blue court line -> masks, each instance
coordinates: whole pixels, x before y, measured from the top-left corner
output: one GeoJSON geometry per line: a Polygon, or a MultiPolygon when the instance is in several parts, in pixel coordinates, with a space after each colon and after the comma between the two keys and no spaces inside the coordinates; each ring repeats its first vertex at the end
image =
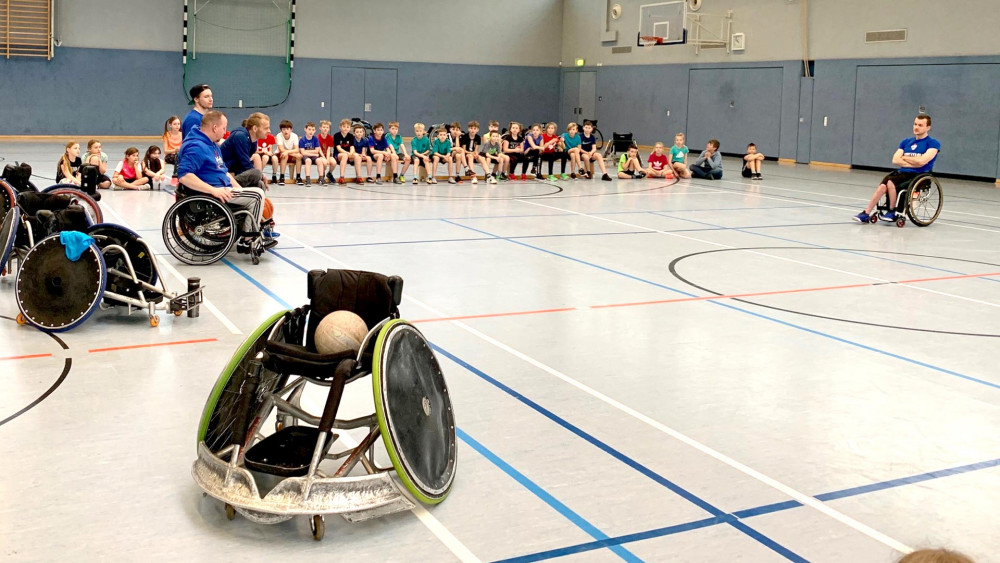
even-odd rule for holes
{"type": "Polygon", "coordinates": [[[235,271],[241,276],[266,294],[287,309],[293,309],[293,307],[265,286],[236,266],[225,257],[221,261],[235,271]]]}
{"type": "MultiPolygon", "coordinates": [[[[624,544],[672,535],[723,523],[724,519],[712,518],[618,536],[603,540],[578,544],[515,557],[502,561],[521,563],[544,560],[561,556],[604,548],[614,544],[624,544]]],[[[885,481],[817,495],[813,497],[824,502],[831,500],[850,497],[969,472],[1000,466],[1000,459],[986,461],[885,481]]],[[[733,512],[726,515],[734,518],[741,519],[770,514],[804,506],[796,501],[785,501],[733,512]]]]}
{"type": "MultiPolygon", "coordinates": [[[[995,389],[1000,389],[1000,384],[977,378],[911,358],[893,353],[818,330],[799,325],[718,300],[705,300],[706,303],[736,311],[832,340],[942,373],[991,387],[995,389]]],[[[450,221],[443,220],[448,223],[532,249],[585,265],[642,283],[667,290],[688,297],[698,297],[695,294],[593,263],[523,242],[500,236],[478,229],[450,221]]]]}
{"type": "MultiPolygon", "coordinates": [[[[576,526],[592,537],[600,541],[607,541],[610,537],[567,506],[479,442],[457,427],[456,430],[458,437],[528,490],[535,495],[576,526]]],[[[609,549],[627,561],[637,562],[642,560],[621,546],[615,545],[608,545],[609,549]]],[[[306,268],[275,251],[271,250],[268,252],[303,272],[308,272],[306,268]]],[[[262,285],[254,281],[254,284],[272,298],[287,308],[292,308],[272,292],[262,285]]],[[[227,261],[228,265],[246,278],[251,279],[241,270],[227,261]]]]}
{"type": "MultiPolygon", "coordinates": [[[[606,541],[611,538],[597,528],[534,482],[459,428],[456,429],[458,437],[524,487],[546,503],[583,531],[600,541],[606,541]]],[[[626,561],[643,561],[620,545],[608,545],[607,547],[626,561]]]]}
{"type": "Polygon", "coordinates": [[[435,344],[431,343],[433,349],[482,379],[491,384],[558,425],[648,478],[702,509],[752,538],[791,561],[807,561],[807,560],[734,518],[728,517],[727,513],[668,479],[571,423],[510,387],[435,344]]]}

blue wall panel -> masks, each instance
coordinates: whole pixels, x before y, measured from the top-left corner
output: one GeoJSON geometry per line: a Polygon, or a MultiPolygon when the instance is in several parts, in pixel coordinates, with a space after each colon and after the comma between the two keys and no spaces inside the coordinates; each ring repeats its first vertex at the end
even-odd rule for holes
{"type": "Polygon", "coordinates": [[[743,69],[722,68],[718,69],[704,68],[690,70],[687,137],[691,148],[702,147],[711,137],[720,140],[723,144],[720,150],[727,153],[742,153],[748,143],[754,142],[762,154],[774,156],[778,154],[780,144],[783,79],[783,69],[778,67],[743,69]]]}
{"type": "Polygon", "coordinates": [[[814,83],[814,79],[810,77],[800,77],[800,83],[798,121],[798,134],[795,160],[800,163],[808,163],[810,160],[810,151],[812,120],[812,102],[814,83]]]}

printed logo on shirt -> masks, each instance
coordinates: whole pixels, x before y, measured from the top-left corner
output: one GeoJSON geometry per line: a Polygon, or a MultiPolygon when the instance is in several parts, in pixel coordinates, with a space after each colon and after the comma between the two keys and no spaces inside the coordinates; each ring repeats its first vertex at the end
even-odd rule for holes
{"type": "Polygon", "coordinates": [[[911,150],[915,150],[916,149],[918,145],[915,143],[911,145],[911,150]]]}

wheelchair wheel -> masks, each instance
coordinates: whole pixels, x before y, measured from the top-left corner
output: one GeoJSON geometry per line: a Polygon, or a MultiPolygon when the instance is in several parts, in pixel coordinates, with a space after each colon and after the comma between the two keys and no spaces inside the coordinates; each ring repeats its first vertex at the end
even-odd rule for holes
{"type": "Polygon", "coordinates": [[[247,388],[247,381],[256,359],[264,349],[272,328],[283,318],[285,310],[273,315],[254,330],[241,344],[221,373],[204,407],[197,435],[197,443],[204,441],[211,452],[216,452],[232,444],[237,431],[246,433],[240,440],[241,451],[245,451],[268,412],[261,412],[265,406],[264,396],[279,389],[285,385],[288,376],[273,372],[261,367],[260,380],[252,396],[248,397],[246,413],[252,418],[244,423],[238,420],[247,388]],[[237,425],[245,428],[236,429],[237,425]]]}
{"type": "MultiPolygon", "coordinates": [[[[131,280],[129,266],[130,262],[137,279],[151,285],[155,285],[157,280],[157,272],[154,259],[147,246],[140,239],[139,235],[127,228],[115,224],[103,223],[91,227],[85,232],[95,239],[97,245],[103,254],[109,273],[105,291],[137,299],[143,289],[131,280]],[[123,253],[115,249],[107,249],[113,245],[121,246],[128,256],[128,261],[123,253]],[[115,270],[123,275],[114,274],[110,270],[115,270]]],[[[107,296],[105,300],[111,304],[117,303],[107,296]]]]}
{"type": "Polygon", "coordinates": [[[453,410],[444,377],[431,348],[421,333],[412,325],[400,319],[395,319],[385,324],[376,338],[372,374],[376,413],[383,441],[393,465],[404,486],[415,498],[426,504],[437,504],[445,499],[453,483],[457,461],[456,429],[453,410]]]}
{"type": "Polygon", "coordinates": [[[8,211],[16,207],[16,193],[12,187],[4,180],[0,179],[0,217],[5,216],[8,211]]]}
{"type": "Polygon", "coordinates": [[[17,207],[13,207],[3,214],[3,221],[0,225],[0,273],[6,273],[6,266],[9,259],[12,254],[18,227],[20,224],[20,211],[17,207]]]}
{"type": "Polygon", "coordinates": [[[22,260],[15,284],[15,295],[19,309],[28,322],[47,332],[59,332],[71,329],[83,322],[98,308],[103,296],[107,273],[102,254],[92,245],[88,247],[77,261],[69,261],[59,235],[53,235],[42,240],[28,251],[22,260]]]}
{"type": "Polygon", "coordinates": [[[924,175],[913,181],[908,191],[908,203],[906,209],[906,214],[914,224],[921,227],[929,225],[935,221],[941,212],[943,201],[943,193],[941,186],[936,177],[928,175],[924,175]]]}
{"type": "Polygon", "coordinates": [[[73,184],[57,184],[45,189],[41,193],[70,195],[74,199],[73,203],[80,205],[84,210],[92,226],[103,222],[103,215],[97,202],[88,194],[73,184]]]}
{"type": "Polygon", "coordinates": [[[170,254],[185,264],[194,265],[206,265],[216,262],[225,256],[236,242],[237,234],[234,216],[227,206],[214,198],[203,194],[181,198],[168,210],[162,225],[162,236],[170,254]]]}

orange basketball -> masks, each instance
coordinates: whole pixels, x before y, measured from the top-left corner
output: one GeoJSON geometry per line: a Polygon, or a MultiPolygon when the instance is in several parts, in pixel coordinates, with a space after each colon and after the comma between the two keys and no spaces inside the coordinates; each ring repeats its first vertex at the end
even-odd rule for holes
{"type": "Polygon", "coordinates": [[[264,200],[262,217],[266,220],[270,220],[273,216],[273,204],[270,199],[266,198],[264,200]]]}

